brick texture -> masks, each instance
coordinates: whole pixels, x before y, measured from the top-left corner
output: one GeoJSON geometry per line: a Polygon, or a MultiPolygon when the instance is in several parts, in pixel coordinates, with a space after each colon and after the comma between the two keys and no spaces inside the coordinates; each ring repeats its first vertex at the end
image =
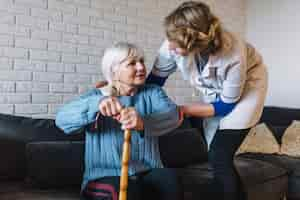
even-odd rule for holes
{"type": "MultiPolygon", "coordinates": [[[[147,69],[151,68],[156,52],[164,38],[162,22],[165,15],[184,0],[68,0],[67,0],[0,0],[0,96],[0,113],[38,117],[46,117],[53,118],[59,107],[73,98],[93,87],[96,81],[102,78],[100,66],[104,48],[117,41],[123,40],[132,42],[142,47],[145,51],[147,69]]],[[[245,29],[245,0],[229,0],[225,2],[221,0],[204,0],[221,19],[227,28],[243,36],[245,29]]],[[[189,87],[187,82],[181,80],[180,74],[178,72],[170,77],[165,88],[168,94],[179,104],[195,101],[198,97],[193,96],[193,90],[189,87]]]]}

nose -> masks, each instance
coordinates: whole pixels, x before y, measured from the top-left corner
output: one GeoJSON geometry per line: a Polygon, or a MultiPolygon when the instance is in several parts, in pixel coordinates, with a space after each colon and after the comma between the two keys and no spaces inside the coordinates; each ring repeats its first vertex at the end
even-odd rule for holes
{"type": "Polygon", "coordinates": [[[141,62],[136,62],[136,69],[139,71],[141,71],[145,69],[145,65],[141,62]]]}

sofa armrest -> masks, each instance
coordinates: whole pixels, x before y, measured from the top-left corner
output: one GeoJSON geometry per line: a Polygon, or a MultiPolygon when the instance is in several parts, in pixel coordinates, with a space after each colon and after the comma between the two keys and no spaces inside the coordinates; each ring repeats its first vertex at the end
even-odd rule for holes
{"type": "Polygon", "coordinates": [[[5,165],[0,165],[0,179],[16,179],[21,180],[25,178],[26,170],[25,147],[28,142],[39,141],[80,141],[84,140],[84,134],[77,134],[70,136],[63,133],[60,129],[55,126],[54,120],[50,119],[35,119],[27,117],[14,116],[12,115],[0,114],[0,153],[1,163],[5,163],[5,165]]]}

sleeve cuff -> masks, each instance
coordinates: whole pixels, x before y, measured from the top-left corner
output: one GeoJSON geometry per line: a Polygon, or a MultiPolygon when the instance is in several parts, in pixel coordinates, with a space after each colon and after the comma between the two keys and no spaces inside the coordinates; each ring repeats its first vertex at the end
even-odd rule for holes
{"type": "Polygon", "coordinates": [[[220,101],[214,102],[212,104],[214,108],[214,112],[215,114],[213,115],[218,116],[225,116],[233,110],[236,104],[237,103],[226,103],[221,100],[220,101]]]}

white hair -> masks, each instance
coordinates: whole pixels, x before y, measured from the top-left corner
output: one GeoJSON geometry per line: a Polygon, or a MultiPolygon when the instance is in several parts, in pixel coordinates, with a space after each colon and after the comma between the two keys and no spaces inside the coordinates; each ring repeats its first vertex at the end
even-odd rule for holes
{"type": "Polygon", "coordinates": [[[114,73],[117,72],[120,63],[127,59],[129,57],[136,57],[140,58],[144,55],[143,51],[136,46],[136,45],[126,42],[118,42],[111,47],[106,49],[104,53],[104,55],[102,59],[102,71],[104,78],[109,82],[107,83],[112,84],[114,77],[114,73]]]}

